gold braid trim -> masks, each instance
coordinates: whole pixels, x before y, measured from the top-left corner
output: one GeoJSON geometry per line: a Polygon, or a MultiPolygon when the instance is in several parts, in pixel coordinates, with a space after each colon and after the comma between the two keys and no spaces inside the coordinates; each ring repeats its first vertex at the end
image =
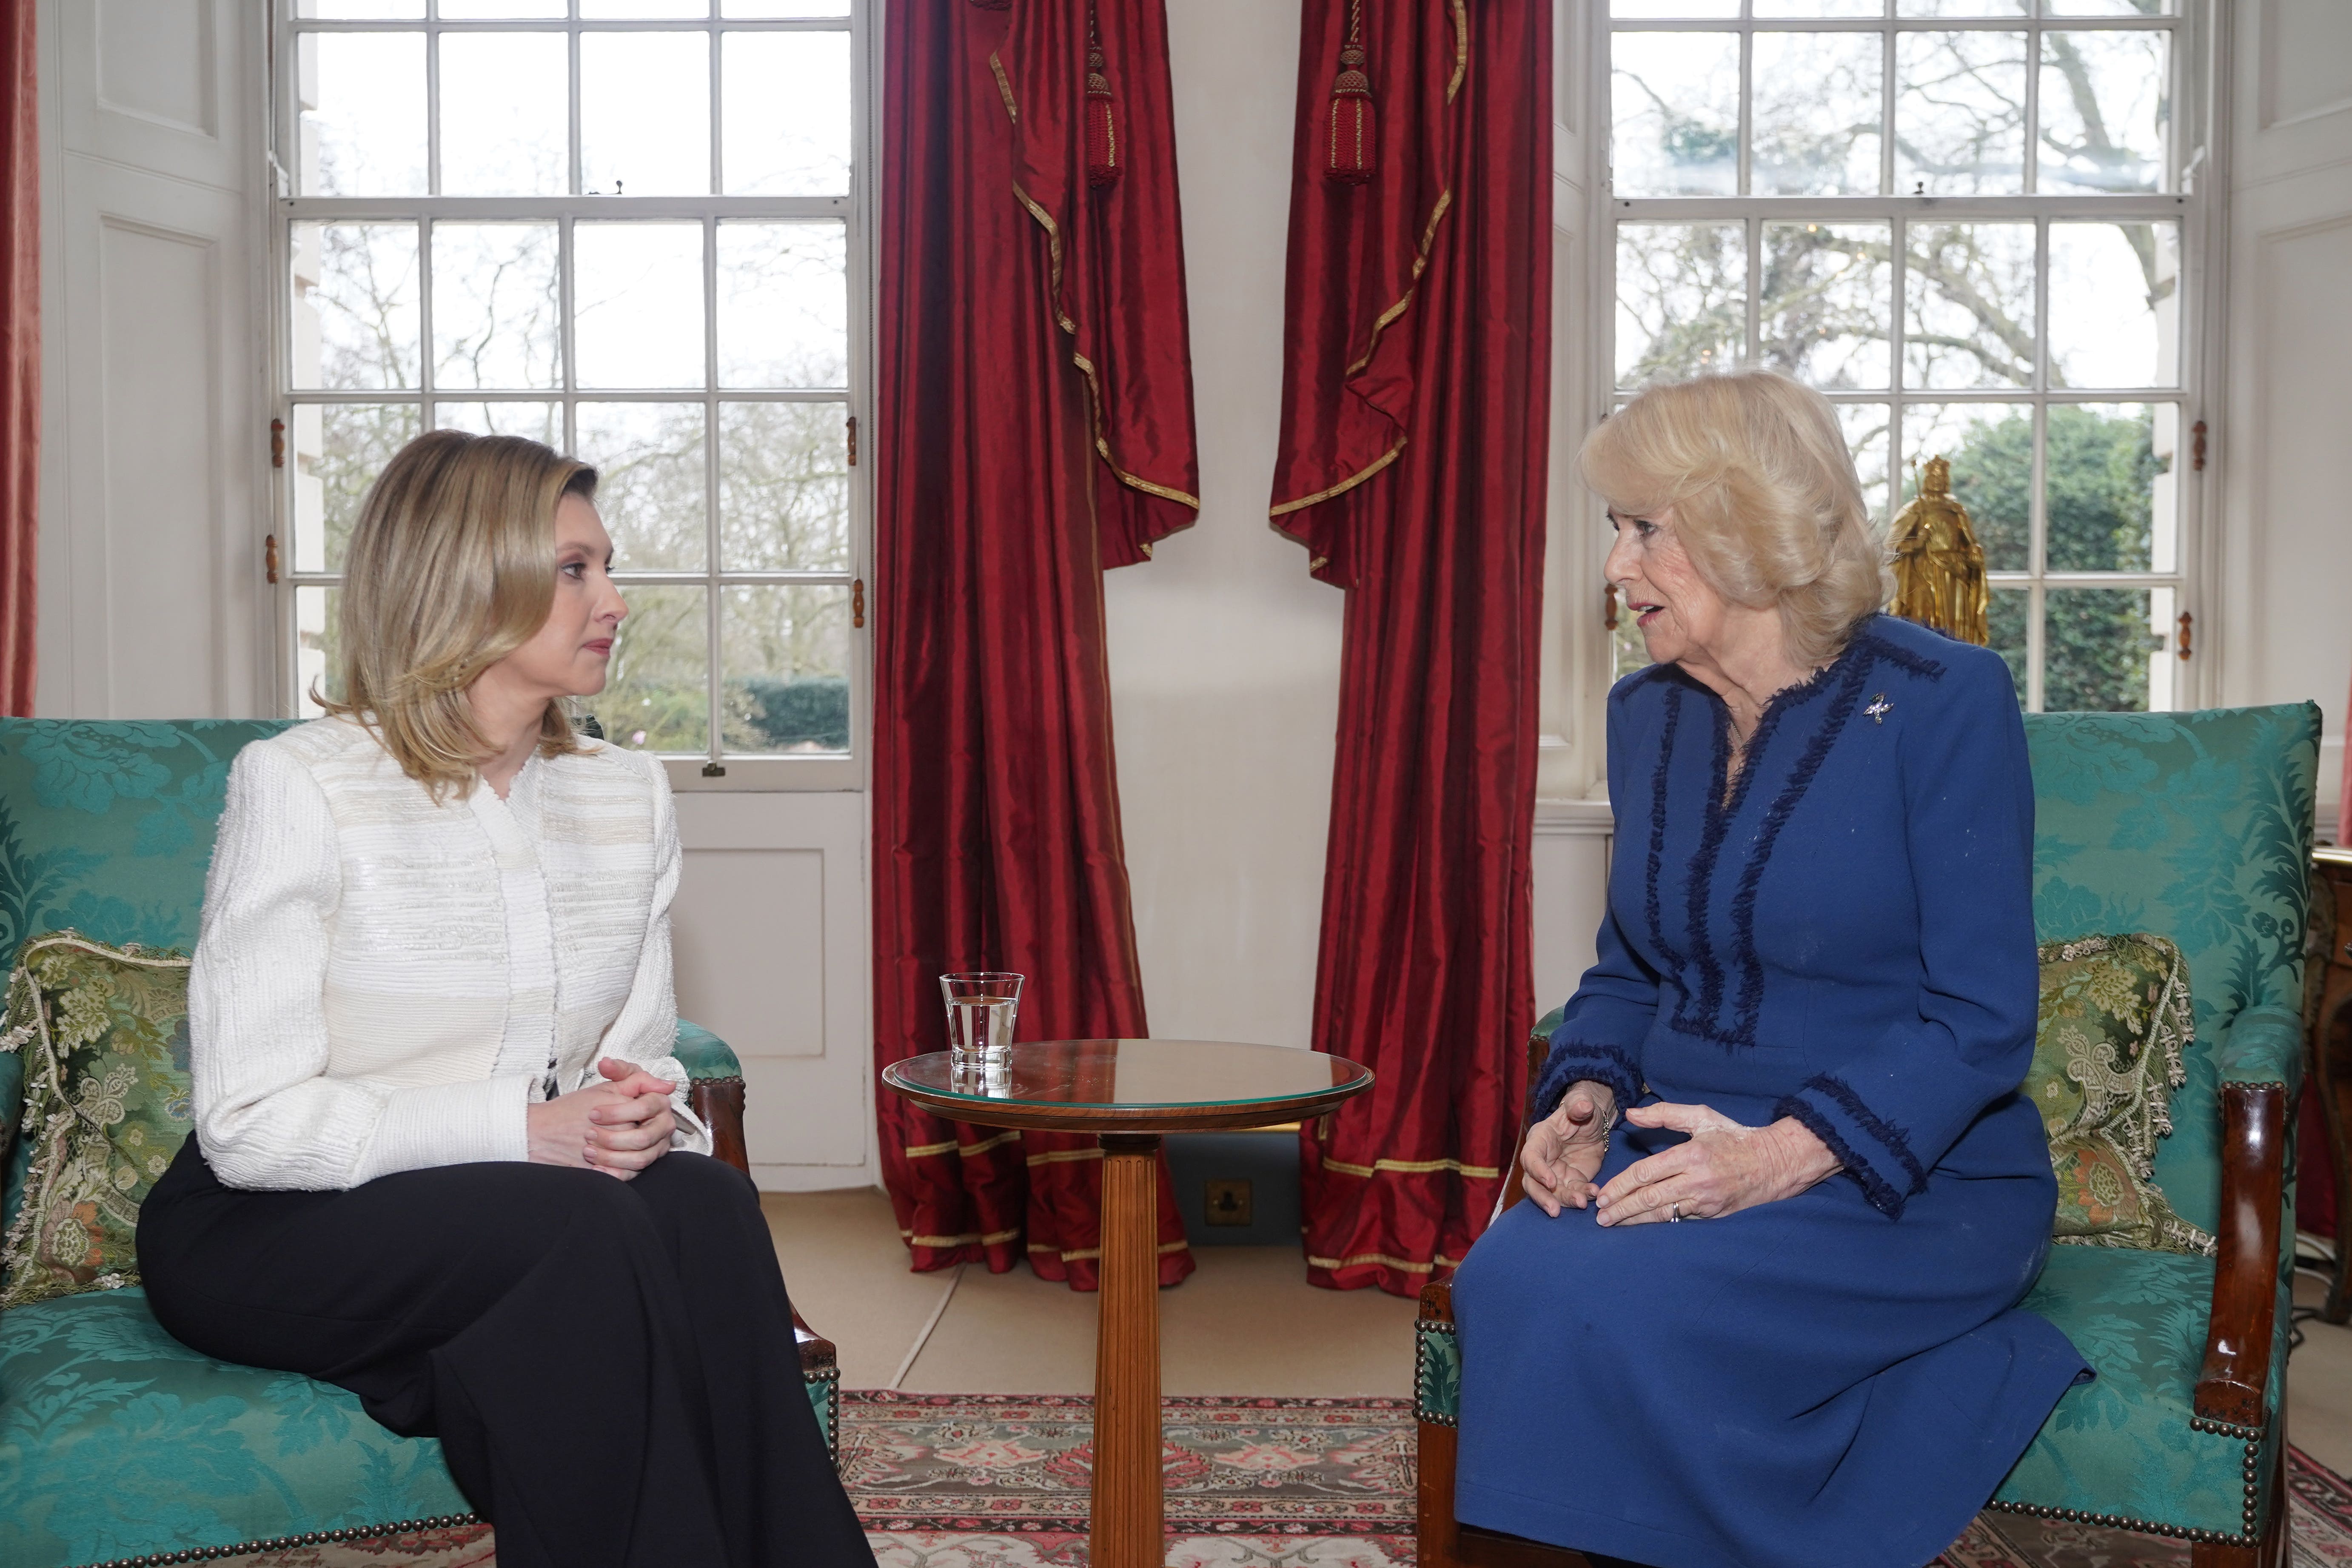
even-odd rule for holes
{"type": "Polygon", "coordinates": [[[1336,1258],[1308,1255],[1307,1261],[1310,1267],[1330,1269],[1338,1269],[1367,1264],[1384,1265],[1408,1273],[1425,1274],[1436,1268],[1456,1268],[1460,1260],[1448,1258],[1439,1253],[1432,1262],[1418,1262],[1377,1252],[1370,1252],[1336,1258]]]}
{"type": "Polygon", "coordinates": [[[953,1236],[921,1236],[902,1228],[900,1233],[903,1240],[911,1246],[937,1248],[973,1244],[992,1246],[1013,1240],[1020,1236],[1018,1227],[997,1232],[984,1233],[964,1233],[953,1236]]]}
{"type": "Polygon", "coordinates": [[[1353,1164],[1327,1157],[1320,1163],[1323,1169],[1367,1179],[1379,1173],[1427,1173],[1448,1171],[1476,1179],[1496,1179],[1502,1174],[1500,1169],[1469,1164],[1449,1158],[1423,1161],[1404,1161],[1382,1158],[1368,1165],[1353,1164]]]}

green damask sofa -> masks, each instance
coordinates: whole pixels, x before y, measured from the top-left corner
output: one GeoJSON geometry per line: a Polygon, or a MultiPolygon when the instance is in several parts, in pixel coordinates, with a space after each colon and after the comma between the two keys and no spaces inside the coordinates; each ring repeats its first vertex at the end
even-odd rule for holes
{"type": "MultiPolygon", "coordinates": [[[[137,1287],[65,1297],[0,1313],[0,1563],[16,1568],[194,1562],[302,1541],[362,1539],[472,1519],[432,1439],[399,1438],[375,1425],[345,1391],[304,1377],[216,1363],[177,1343],[157,1325],[137,1287]]],[[[189,948],[194,940],[205,877],[232,757],[241,746],[286,728],[285,721],[94,721],[0,720],[0,952],[13,955],[26,938],[67,926],[104,942],[189,948]]],[[[677,1050],[723,1157],[742,1167],[742,1086],[736,1057],[718,1037],[681,1020],[677,1050]]],[[[835,1436],[837,1372],[831,1345],[802,1329],[803,1370],[829,1441],[835,1436]]],[[[23,1197],[27,1145],[10,1139],[0,1193],[0,1233],[13,1221],[23,1197]]],[[[16,1128],[23,1092],[21,1058],[0,1053],[0,1130],[16,1128]]]]}
{"type": "MultiPolygon", "coordinates": [[[[2098,1374],[2067,1393],[1992,1500],[1992,1508],[2189,1540],[2194,1568],[2277,1568],[2287,1560],[2283,1417],[2293,1262],[2291,1107],[2302,1076],[2301,982],[2320,713],[2308,704],[2171,714],[2049,714],[2026,719],[2036,801],[2034,913],[2042,942],[2101,933],[2153,932],[2171,938],[2187,957],[2197,1034],[2171,1102],[2174,1131],[2159,1146],[2154,1176],[2180,1215],[2219,1237],[2218,1259],[2117,1247],[2057,1245],[2025,1304],[2060,1326],[2098,1374]]],[[[1419,1561],[1424,1568],[1537,1568],[1571,1554],[1456,1525],[1452,1507],[1459,1368],[1447,1281],[1424,1289],[1416,1337],[1416,1403],[1420,1426],[1419,1561]]],[[[1530,1081],[1558,1014],[1539,1022],[1529,1042],[1530,1081]]]]}

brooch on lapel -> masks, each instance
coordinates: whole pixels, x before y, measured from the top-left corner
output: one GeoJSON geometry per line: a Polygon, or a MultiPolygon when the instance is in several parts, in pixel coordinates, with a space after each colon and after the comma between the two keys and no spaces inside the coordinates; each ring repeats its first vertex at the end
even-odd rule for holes
{"type": "Polygon", "coordinates": [[[1864,710],[1877,723],[1883,724],[1885,717],[1891,710],[1892,705],[1883,691],[1874,695],[1871,703],[1864,710]]]}

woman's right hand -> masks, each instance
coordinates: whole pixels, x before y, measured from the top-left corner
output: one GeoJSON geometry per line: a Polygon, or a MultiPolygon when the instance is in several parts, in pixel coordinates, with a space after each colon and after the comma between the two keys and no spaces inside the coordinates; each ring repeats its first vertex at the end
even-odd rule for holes
{"type": "Polygon", "coordinates": [[[1609,1132],[1617,1118],[1613,1089],[1605,1085],[1585,1079],[1571,1084],[1553,1113],[1528,1130],[1520,1157],[1524,1190],[1549,1216],[1557,1217],[1563,1205],[1584,1210],[1598,1194],[1595,1179],[1607,1152],[1609,1132]]]}

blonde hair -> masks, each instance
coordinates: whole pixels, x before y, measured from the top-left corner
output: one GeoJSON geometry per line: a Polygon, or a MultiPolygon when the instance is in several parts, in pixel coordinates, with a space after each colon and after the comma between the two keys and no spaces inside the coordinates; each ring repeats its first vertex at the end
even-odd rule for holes
{"type": "Polygon", "coordinates": [[[1819,393],[1770,371],[1706,375],[1646,390],[1592,431],[1579,459],[1584,480],[1621,514],[1648,517],[1672,508],[1676,532],[1701,578],[1729,600],[1755,608],[1778,604],[1791,658],[1808,667],[1825,663],[1841,652],[1857,625],[1890,600],[1893,589],[1884,542],[1867,512],[1855,468],[1830,402],[1819,393]]]}
{"type": "MultiPolygon", "coordinates": [[[[593,500],[597,470],[531,440],[436,430],[408,443],[387,465],[368,491],[349,541],[341,607],[341,694],[313,697],[327,712],[353,718],[369,728],[407,775],[426,785],[436,803],[449,790],[465,798],[491,749],[475,723],[466,689],[481,673],[535,637],[551,613],[556,583],[555,512],[566,494],[593,500]]],[[[542,718],[539,752],[551,757],[582,751],[563,704],[551,699],[542,718]]]]}

